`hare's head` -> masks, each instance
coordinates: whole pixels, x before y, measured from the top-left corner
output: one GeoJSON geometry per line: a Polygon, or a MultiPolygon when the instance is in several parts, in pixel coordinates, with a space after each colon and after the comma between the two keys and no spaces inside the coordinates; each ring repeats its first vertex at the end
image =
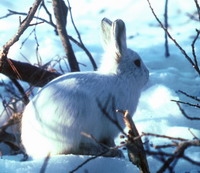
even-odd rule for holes
{"type": "Polygon", "coordinates": [[[137,53],[127,47],[126,38],[126,29],[125,25],[123,21],[119,19],[113,22],[106,18],[105,17],[102,21],[101,25],[102,33],[103,44],[105,51],[105,55],[102,62],[101,66],[98,70],[104,73],[110,73],[122,75],[126,76],[130,76],[134,77],[137,81],[143,85],[147,82],[149,75],[149,73],[146,67],[137,53]]]}

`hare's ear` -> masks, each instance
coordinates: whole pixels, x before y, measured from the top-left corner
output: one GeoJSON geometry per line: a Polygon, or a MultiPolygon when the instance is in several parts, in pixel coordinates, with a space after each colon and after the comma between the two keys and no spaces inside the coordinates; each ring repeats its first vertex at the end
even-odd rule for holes
{"type": "Polygon", "coordinates": [[[112,21],[108,20],[110,19],[104,18],[103,18],[101,23],[102,37],[103,45],[106,50],[108,46],[109,48],[111,41],[111,35],[112,21]]]}
{"type": "Polygon", "coordinates": [[[126,39],[126,29],[125,24],[121,19],[117,19],[119,20],[114,21],[112,25],[112,33],[113,31],[112,36],[114,38],[110,38],[113,39],[114,43],[113,43],[116,49],[116,53],[121,56],[119,56],[120,58],[124,51],[125,53],[127,48],[126,39]]]}

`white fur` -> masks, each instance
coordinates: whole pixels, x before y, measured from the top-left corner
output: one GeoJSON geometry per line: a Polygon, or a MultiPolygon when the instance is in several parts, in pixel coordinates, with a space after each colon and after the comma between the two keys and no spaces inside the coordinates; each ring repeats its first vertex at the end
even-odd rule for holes
{"type": "MultiPolygon", "coordinates": [[[[90,151],[84,151],[83,146],[90,148],[90,145],[96,146],[94,141],[79,134],[82,132],[92,134],[98,141],[106,143],[110,146],[114,146],[114,138],[118,135],[119,131],[116,127],[102,112],[99,105],[103,106],[112,118],[114,118],[113,104],[115,104],[115,109],[128,110],[131,115],[135,112],[140,94],[143,87],[148,80],[148,71],[137,53],[127,48],[126,43],[126,32],[124,22],[121,20],[117,20],[112,23],[109,19],[104,18],[101,23],[104,46],[106,52],[106,56],[103,59],[101,66],[97,72],[84,72],[70,73],[62,76],[52,81],[40,90],[33,100],[32,99],[23,112],[21,135],[22,141],[27,153],[34,157],[43,157],[49,154],[74,153],[75,154],[91,154],[90,151]],[[139,58],[141,62],[141,66],[139,67],[133,62],[139,58]],[[113,97],[115,101],[112,101],[113,97]]],[[[121,115],[117,115],[117,119],[122,127],[125,127],[121,115]]]]}

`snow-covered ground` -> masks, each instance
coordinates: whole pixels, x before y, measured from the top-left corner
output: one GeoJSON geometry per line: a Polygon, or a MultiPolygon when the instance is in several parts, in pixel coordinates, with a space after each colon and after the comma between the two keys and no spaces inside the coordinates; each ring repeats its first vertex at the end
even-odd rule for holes
{"type": "MultiPolygon", "coordinates": [[[[74,0],[70,2],[72,7],[75,22],[81,34],[84,43],[95,58],[96,62],[99,63],[103,50],[101,46],[100,35],[100,21],[104,16],[113,20],[120,18],[124,20],[127,28],[128,46],[138,52],[149,69],[150,73],[150,80],[142,94],[138,107],[133,119],[140,132],[149,132],[183,138],[190,139],[194,137],[188,129],[190,129],[196,136],[200,138],[200,126],[198,121],[192,121],[184,118],[176,104],[170,100],[178,100],[191,101],[176,91],[182,90],[192,95],[200,97],[200,78],[188,62],[181,53],[171,41],[169,41],[170,51],[171,56],[165,59],[164,52],[164,33],[155,20],[149,8],[146,0],[123,0],[113,1],[103,0],[99,1],[91,0],[74,0]]],[[[196,10],[194,2],[190,0],[175,0],[169,2],[169,16],[170,32],[187,52],[191,56],[191,43],[194,37],[196,28],[199,28],[199,23],[191,20],[187,17],[186,13],[192,13],[196,10]]],[[[53,29],[46,24],[40,24],[36,28],[39,44],[39,53],[44,63],[59,56],[63,58],[64,54],[63,49],[59,39],[54,33],[53,29]]],[[[91,161],[78,171],[83,172],[110,172],[121,173],[138,172],[138,169],[129,162],[128,159],[106,158],[99,158],[91,161]]],[[[25,162],[20,162],[22,155],[16,156],[3,156],[0,160],[0,173],[12,173],[39,172],[45,159],[32,160],[25,162]]],[[[25,33],[19,42],[12,47],[9,53],[9,57],[18,60],[25,61],[21,54],[33,63],[37,62],[35,51],[36,45],[33,34],[30,38],[19,51],[22,42],[29,34],[34,27],[30,27],[25,33]]],[[[57,156],[50,158],[47,167],[47,172],[69,172],[89,157],[83,156],[78,156],[70,155],[68,156],[57,156]]],[[[12,17],[0,20],[0,48],[15,33],[20,21],[17,15],[12,17]]],[[[24,12],[28,11],[33,2],[23,0],[13,1],[5,0],[0,2],[0,16],[6,15],[8,9],[24,12]]],[[[176,167],[175,172],[200,172],[200,168],[180,159],[176,167]]],[[[82,50],[74,45],[74,49],[79,62],[88,66],[81,66],[81,70],[92,70],[92,66],[88,63],[88,58],[82,50]]],[[[163,20],[164,0],[151,0],[152,5],[160,19],[163,20]]],[[[200,151],[195,148],[190,148],[186,154],[195,160],[200,161],[200,151]]],[[[151,157],[148,157],[151,172],[155,172],[160,168],[160,163],[151,157]]],[[[191,115],[200,115],[200,110],[185,107],[186,111],[191,115]]],[[[69,19],[68,24],[68,33],[76,38],[74,30],[69,19]]],[[[166,143],[168,142],[157,138],[150,138],[150,142],[154,144],[158,144],[162,142],[166,143]]],[[[196,51],[199,59],[199,41],[197,41],[196,51]]],[[[45,18],[46,14],[41,10],[39,15],[45,18]]],[[[47,3],[49,8],[52,5],[47,3]]],[[[117,143],[120,140],[116,139],[117,143]]]]}

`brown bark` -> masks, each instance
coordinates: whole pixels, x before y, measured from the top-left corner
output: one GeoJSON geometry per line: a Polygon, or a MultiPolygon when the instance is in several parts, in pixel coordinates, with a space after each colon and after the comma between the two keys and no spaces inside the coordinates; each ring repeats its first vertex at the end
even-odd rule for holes
{"type": "MultiPolygon", "coordinates": [[[[37,10],[42,0],[35,0],[34,4],[33,5],[30,9],[26,17],[20,24],[20,26],[16,34],[5,44],[0,52],[0,72],[9,77],[12,79],[19,79],[29,83],[32,85],[41,87],[53,79],[61,75],[61,74],[53,72],[48,71],[39,67],[34,66],[30,64],[17,61],[10,59],[8,59],[7,55],[11,46],[20,39],[20,37],[24,32],[30,25],[30,23],[34,17],[35,13],[37,10]]],[[[58,31],[60,37],[67,56],[71,71],[80,71],[79,68],[78,63],[75,56],[71,45],[69,39],[66,29],[66,21],[68,9],[63,0],[53,0],[53,5],[58,31]]]]}
{"type": "Polygon", "coordinates": [[[129,131],[128,138],[126,146],[128,151],[128,155],[131,162],[136,165],[140,169],[140,173],[150,173],[149,168],[147,160],[145,151],[143,145],[143,143],[136,127],[133,121],[131,116],[129,115],[128,111],[119,111],[117,112],[122,112],[124,115],[124,122],[129,131]]]}
{"type": "Polygon", "coordinates": [[[46,70],[39,67],[34,66],[28,63],[25,63],[6,58],[6,59],[3,64],[3,66],[0,70],[0,73],[4,74],[10,78],[19,79],[29,83],[32,85],[40,87],[44,86],[46,84],[53,79],[61,75],[61,74],[55,72],[51,72],[46,70]]]}
{"type": "Polygon", "coordinates": [[[66,28],[67,18],[68,9],[63,0],[52,0],[53,4],[54,15],[55,15],[56,20],[57,30],[63,45],[66,55],[68,59],[69,65],[71,69],[72,72],[79,71],[80,71],[78,64],[78,63],[74,54],[74,52],[70,43],[68,35],[66,28]]]}
{"type": "Polygon", "coordinates": [[[27,63],[24,63],[17,61],[12,60],[7,58],[7,55],[11,46],[18,41],[20,37],[29,26],[42,0],[35,0],[34,4],[33,4],[28,13],[25,19],[20,23],[20,27],[18,29],[17,33],[5,44],[0,52],[0,72],[13,79],[19,79],[27,82],[35,86],[43,86],[48,82],[61,74],[55,73],[44,70],[44,69],[33,66],[27,63]]]}

